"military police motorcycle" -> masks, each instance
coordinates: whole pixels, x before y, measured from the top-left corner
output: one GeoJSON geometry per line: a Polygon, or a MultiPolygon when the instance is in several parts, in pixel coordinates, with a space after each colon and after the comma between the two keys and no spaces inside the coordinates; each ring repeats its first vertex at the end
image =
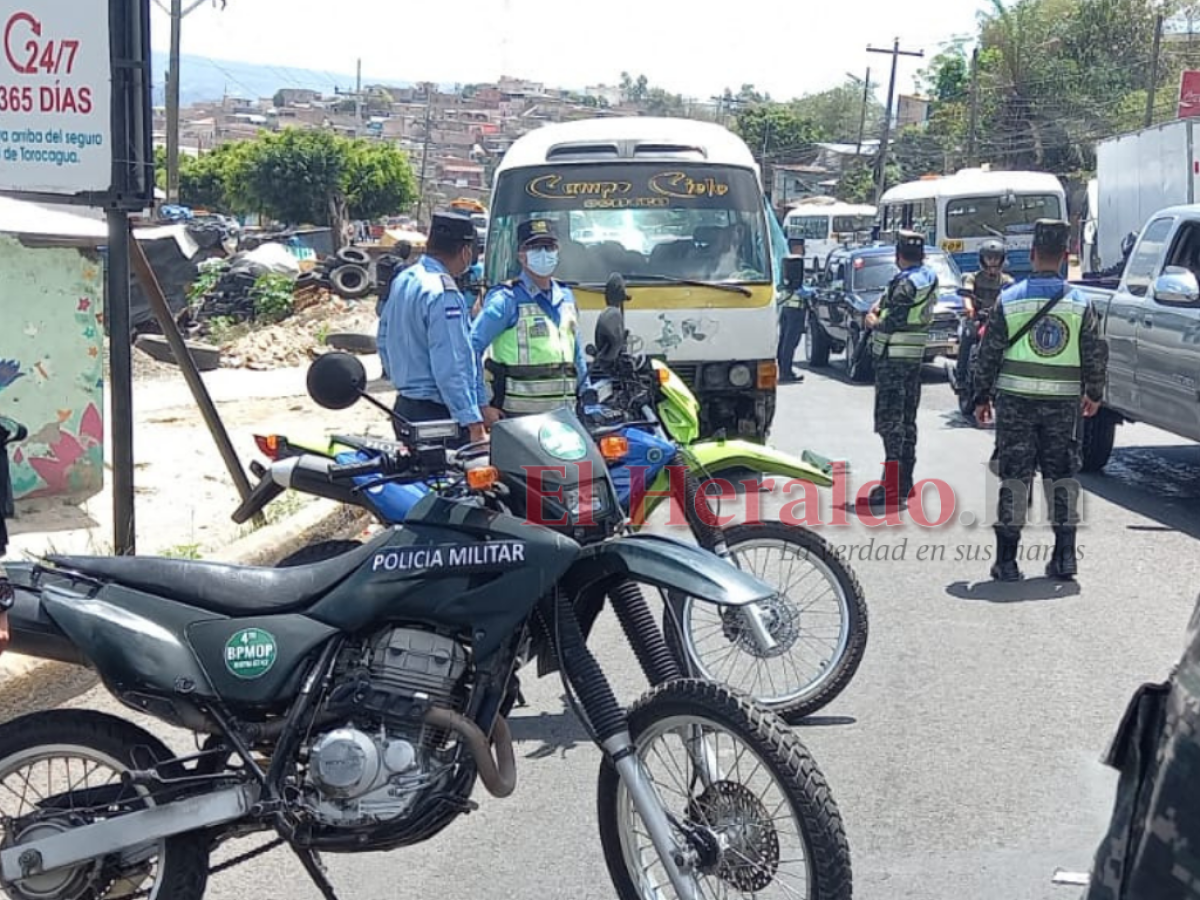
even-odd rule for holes
{"type": "MultiPolygon", "coordinates": [[[[747,692],[794,724],[827,705],[849,685],[865,654],[869,625],[864,591],[847,564],[826,541],[808,529],[779,521],[749,521],[721,528],[717,500],[707,494],[701,476],[712,486],[736,477],[735,472],[765,472],[826,486],[832,482],[828,469],[770,448],[740,440],[695,442],[699,431],[698,402],[686,386],[663,362],[630,356],[619,309],[626,296],[623,281],[615,275],[608,288],[610,304],[597,323],[590,388],[581,401],[582,416],[608,461],[621,506],[630,513],[629,527],[637,530],[663,501],[675,500],[698,544],[779,587],[779,593],[766,603],[742,609],[710,607],[680,592],[667,592],[663,630],[678,662],[697,676],[726,683],[747,692]]],[[[401,484],[362,477],[355,487],[330,482],[325,473],[330,457],[342,462],[372,459],[380,445],[370,439],[337,436],[323,447],[308,447],[273,434],[258,438],[260,449],[274,460],[269,470],[254,464],[260,483],[233,517],[244,523],[287,488],[365,507],[386,524],[400,524],[428,490],[452,491],[456,482],[401,484]]],[[[356,541],[328,541],[307,546],[280,564],[287,565],[335,556],[358,546],[356,541]]],[[[353,383],[365,383],[363,367],[353,357],[329,354],[314,362],[310,373],[337,369],[353,383]]]]}
{"type": "MultiPolygon", "coordinates": [[[[124,719],[93,711],[51,710],[0,724],[0,883],[11,898],[61,900],[107,897],[196,900],[205,894],[211,852],[224,842],[266,831],[295,852],[326,899],[336,897],[317,854],[389,851],[427,840],[476,807],[471,795],[478,781],[495,797],[509,797],[517,782],[508,716],[518,696],[517,669],[535,659],[541,674],[559,671],[570,704],[602,751],[596,813],[607,868],[621,900],[771,895],[850,900],[850,862],[840,815],[817,765],[797,737],[769,710],[717,683],[682,678],[635,584],[679,592],[729,609],[764,602],[775,594],[770,587],[699,548],[658,536],[606,537],[586,544],[465,497],[451,500],[431,491],[394,527],[330,561],[290,568],[255,568],[163,558],[58,556],[9,568],[18,595],[10,616],[14,652],[93,667],[113,696],[132,709],[205,738],[197,753],[176,757],[156,736],[124,719]],[[591,619],[608,596],[652,689],[625,710],[587,645],[591,619]]],[[[470,493],[523,493],[530,467],[559,467],[560,476],[535,498],[545,515],[613,535],[624,518],[603,458],[567,410],[498,423],[492,433],[489,466],[468,467],[471,448],[448,452],[434,425],[406,425],[396,446],[368,461],[328,466],[328,476],[424,480],[461,470],[470,493]],[[559,498],[582,494],[596,498],[587,520],[559,498]]],[[[259,846],[219,867],[236,864],[263,851],[259,846]]]]}

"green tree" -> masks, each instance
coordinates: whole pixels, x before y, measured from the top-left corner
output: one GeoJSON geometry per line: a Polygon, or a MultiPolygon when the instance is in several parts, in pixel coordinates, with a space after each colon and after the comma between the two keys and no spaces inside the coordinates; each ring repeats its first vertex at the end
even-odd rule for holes
{"type": "Polygon", "coordinates": [[[350,214],[355,219],[374,219],[398,213],[412,205],[417,200],[417,184],[406,154],[391,144],[361,140],[346,142],[345,193],[350,214]]]}
{"type": "Polygon", "coordinates": [[[246,187],[259,209],[271,217],[290,224],[310,223],[320,225],[341,224],[332,222],[338,202],[344,203],[348,161],[346,142],[328,131],[286,128],[276,133],[263,133],[253,142],[246,177],[246,187]]]}
{"type": "Polygon", "coordinates": [[[791,107],[780,104],[759,104],[742,109],[737,115],[733,129],[748,145],[754,154],[772,162],[787,158],[793,158],[811,148],[812,144],[821,137],[813,122],[799,114],[791,107]]]}
{"type": "MultiPolygon", "coordinates": [[[[823,140],[851,143],[857,142],[862,122],[864,86],[862,79],[851,79],[834,88],[802,97],[792,102],[790,106],[799,116],[812,122],[823,140]]],[[[864,133],[870,137],[878,136],[883,122],[883,105],[872,95],[868,95],[864,133]]]]}
{"type": "Polygon", "coordinates": [[[273,106],[277,109],[283,108],[285,106],[283,89],[279,89],[273,96],[272,100],[273,106]]]}

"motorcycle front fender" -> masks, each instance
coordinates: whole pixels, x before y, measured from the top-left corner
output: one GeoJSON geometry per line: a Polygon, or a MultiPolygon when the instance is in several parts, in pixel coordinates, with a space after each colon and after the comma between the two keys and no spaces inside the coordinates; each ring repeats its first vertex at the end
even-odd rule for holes
{"type": "Polygon", "coordinates": [[[694,545],[659,535],[640,533],[584,547],[566,577],[573,590],[581,592],[600,584],[625,578],[666,590],[674,591],[715,605],[739,607],[768,600],[777,594],[776,589],[713,553],[694,545]]]}
{"type": "Polygon", "coordinates": [[[702,471],[711,476],[717,476],[723,471],[741,469],[811,482],[819,486],[831,486],[833,482],[831,467],[826,465],[818,466],[772,447],[742,440],[705,441],[691,446],[687,449],[702,471]]]}

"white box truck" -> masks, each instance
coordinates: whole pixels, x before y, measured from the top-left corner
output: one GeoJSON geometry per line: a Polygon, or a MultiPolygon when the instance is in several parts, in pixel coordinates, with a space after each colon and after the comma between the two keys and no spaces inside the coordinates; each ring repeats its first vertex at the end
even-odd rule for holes
{"type": "Polygon", "coordinates": [[[1108,269],[1122,265],[1121,243],[1126,236],[1139,230],[1156,211],[1169,207],[1200,203],[1200,134],[1196,119],[1181,119],[1103,141],[1097,144],[1098,209],[1095,213],[1098,260],[1083,257],[1084,269],[1108,269]]]}

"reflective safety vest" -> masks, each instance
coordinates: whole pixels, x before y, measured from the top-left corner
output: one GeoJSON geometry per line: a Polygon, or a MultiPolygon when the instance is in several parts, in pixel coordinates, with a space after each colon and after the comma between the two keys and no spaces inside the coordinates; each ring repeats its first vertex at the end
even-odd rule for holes
{"type": "MultiPolygon", "coordinates": [[[[933,319],[938,278],[931,268],[923,267],[901,273],[893,284],[904,278],[911,280],[916,290],[916,295],[912,306],[908,309],[905,321],[895,330],[885,333],[877,328],[871,335],[876,356],[892,359],[923,361],[928,335],[928,328],[933,319]]],[[[895,310],[884,308],[880,314],[880,325],[887,321],[895,310]]]]}
{"type": "Polygon", "coordinates": [[[561,305],[561,322],[558,326],[536,302],[518,302],[518,319],[516,325],[502,333],[493,343],[490,349],[491,371],[497,405],[507,415],[533,414],[547,412],[565,406],[574,407],[577,393],[576,346],[578,328],[574,306],[568,302],[561,305]]]}
{"type": "MultiPolygon", "coordinates": [[[[1045,316],[1023,337],[1007,350],[996,383],[996,390],[1034,398],[1053,399],[1078,398],[1082,393],[1081,347],[1080,338],[1088,302],[1073,291],[1068,291],[1049,314],[1045,316]]],[[[1016,335],[1052,298],[1028,298],[1001,301],[1009,335],[1016,335]]]]}

